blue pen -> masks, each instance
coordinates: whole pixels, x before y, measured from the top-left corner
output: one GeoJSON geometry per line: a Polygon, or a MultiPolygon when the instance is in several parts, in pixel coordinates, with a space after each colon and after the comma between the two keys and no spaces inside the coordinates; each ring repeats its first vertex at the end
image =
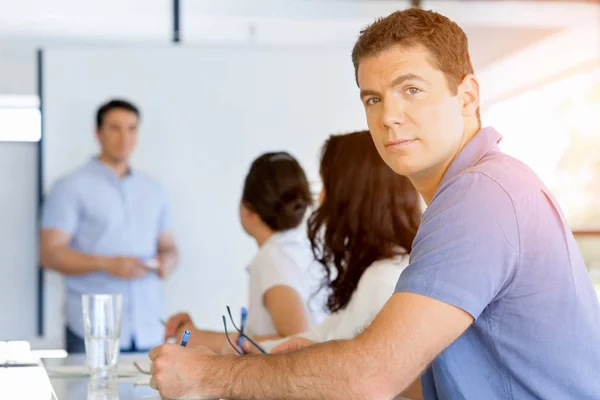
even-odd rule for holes
{"type": "Polygon", "coordinates": [[[183,347],[186,347],[191,333],[189,330],[185,330],[182,337],[180,345],[183,347]]]}
{"type": "Polygon", "coordinates": [[[243,339],[242,333],[243,335],[244,333],[247,317],[247,310],[244,306],[241,309],[241,318],[240,335],[238,338],[237,343],[239,348],[243,350],[242,346],[244,337],[243,339]]]}

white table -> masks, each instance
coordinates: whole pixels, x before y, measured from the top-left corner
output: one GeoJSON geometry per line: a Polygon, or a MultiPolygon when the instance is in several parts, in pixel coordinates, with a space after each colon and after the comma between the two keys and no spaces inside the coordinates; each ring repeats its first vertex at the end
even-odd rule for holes
{"type": "Polygon", "coordinates": [[[57,400],[55,399],[51,383],[41,363],[24,366],[0,367],[0,399],[28,399],[57,400]]]}
{"type": "Polygon", "coordinates": [[[150,396],[160,400],[159,393],[148,386],[149,376],[137,372],[133,365],[133,361],[140,361],[144,367],[149,365],[147,354],[121,354],[119,360],[119,377],[112,383],[110,388],[99,388],[91,386],[89,377],[85,372],[85,354],[71,355],[65,359],[44,360],[44,364],[58,400],[136,400],[150,398],[150,396]]]}

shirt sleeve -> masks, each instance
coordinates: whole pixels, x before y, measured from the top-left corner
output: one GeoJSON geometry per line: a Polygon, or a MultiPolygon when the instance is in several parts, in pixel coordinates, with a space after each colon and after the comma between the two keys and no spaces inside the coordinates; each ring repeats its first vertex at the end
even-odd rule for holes
{"type": "Polygon", "coordinates": [[[396,286],[395,292],[410,292],[434,298],[462,309],[477,319],[486,307],[505,293],[513,279],[518,267],[519,234],[513,203],[508,195],[496,181],[481,172],[470,172],[458,177],[438,194],[426,211],[414,242],[409,265],[400,276],[396,286]]]}
{"type": "Polygon", "coordinates": [[[163,190],[162,194],[162,198],[160,211],[159,218],[159,233],[169,231],[172,229],[171,212],[170,205],[166,194],[163,190]]]}
{"type": "Polygon", "coordinates": [[[256,262],[256,268],[254,272],[258,275],[256,281],[258,284],[258,289],[263,296],[270,289],[278,285],[293,287],[301,296],[303,293],[303,289],[301,286],[303,281],[298,267],[294,261],[280,249],[276,248],[271,248],[261,254],[261,257],[256,262]]]}
{"type": "Polygon", "coordinates": [[[41,225],[43,229],[56,229],[69,234],[73,234],[77,228],[79,216],[79,201],[76,186],[71,180],[60,180],[54,185],[45,198],[42,211],[41,225]]]}

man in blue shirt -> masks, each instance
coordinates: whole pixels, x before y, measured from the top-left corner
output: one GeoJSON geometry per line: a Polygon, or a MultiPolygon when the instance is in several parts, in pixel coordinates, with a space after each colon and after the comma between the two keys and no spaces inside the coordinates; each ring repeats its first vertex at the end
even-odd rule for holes
{"type": "Polygon", "coordinates": [[[56,182],[45,200],[43,210],[40,253],[42,265],[66,275],[66,289],[67,351],[72,352],[85,352],[82,316],[81,295],[88,293],[117,293],[123,295],[123,309],[120,344],[123,351],[140,351],[162,343],[163,329],[159,319],[163,316],[164,300],[160,280],[174,270],[177,260],[177,248],[170,229],[169,212],[165,192],[159,183],[142,172],[131,168],[129,159],[135,147],[138,133],[139,111],[134,105],[122,100],[113,100],[100,107],[97,113],[97,136],[101,149],[100,155],[91,159],[88,163],[56,182]]]}
{"type": "Polygon", "coordinates": [[[479,86],[470,62],[466,36],[458,26],[445,17],[430,11],[409,8],[377,21],[361,33],[353,52],[356,76],[372,137],[381,156],[395,172],[408,176],[427,204],[407,268],[400,276],[394,294],[372,324],[354,339],[321,344],[278,356],[217,357],[203,348],[185,349],[171,345],[158,346],[149,353],[154,365],[151,385],[165,397],[261,399],[391,399],[400,394],[408,398],[500,400],[509,399],[600,399],[600,306],[575,240],[552,194],[529,168],[498,150],[499,134],[491,128],[481,129],[479,117],[479,86]]]}

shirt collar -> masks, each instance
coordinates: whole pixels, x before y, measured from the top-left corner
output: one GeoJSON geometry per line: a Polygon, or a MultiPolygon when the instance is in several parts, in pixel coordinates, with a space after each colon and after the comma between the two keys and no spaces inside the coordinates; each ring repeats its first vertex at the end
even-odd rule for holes
{"type": "Polygon", "coordinates": [[[135,175],[135,171],[129,166],[126,174],[121,178],[118,177],[114,170],[113,170],[102,162],[100,161],[98,156],[93,156],[88,164],[96,170],[107,176],[118,180],[122,179],[126,179],[130,178],[135,175]]]}
{"type": "Polygon", "coordinates": [[[470,139],[455,158],[448,168],[439,186],[440,187],[446,182],[468,168],[475,166],[486,154],[499,150],[498,144],[503,137],[494,129],[490,127],[482,128],[471,140],[470,139]]]}

